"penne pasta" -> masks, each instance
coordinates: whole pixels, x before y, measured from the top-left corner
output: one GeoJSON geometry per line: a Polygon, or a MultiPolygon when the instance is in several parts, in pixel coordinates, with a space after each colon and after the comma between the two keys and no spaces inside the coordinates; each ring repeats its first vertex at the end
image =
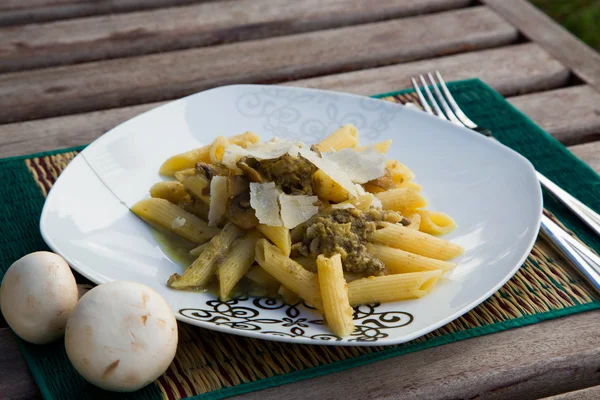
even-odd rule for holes
{"type": "Polygon", "coordinates": [[[370,252],[385,264],[387,269],[390,274],[396,274],[436,270],[440,270],[446,272],[454,268],[457,264],[449,262],[426,257],[420,255],[378,244],[368,244],[367,246],[370,252]]]}
{"type": "Polygon", "coordinates": [[[415,174],[407,167],[398,161],[396,160],[388,160],[386,163],[386,167],[390,173],[392,180],[396,183],[400,183],[404,181],[409,181],[415,179],[415,174]]]}
{"type": "Polygon", "coordinates": [[[319,170],[313,174],[313,180],[315,191],[318,197],[325,200],[336,202],[341,202],[347,200],[349,196],[348,192],[321,170],[319,170]]]}
{"type": "Polygon", "coordinates": [[[228,223],[219,234],[213,237],[197,259],[186,269],[182,275],[174,274],[170,277],[167,283],[170,287],[178,289],[204,289],[214,275],[219,261],[225,258],[235,240],[243,235],[243,231],[232,223],[228,223]]]}
{"type": "Polygon", "coordinates": [[[356,128],[351,124],[344,125],[317,144],[315,146],[319,151],[324,152],[337,151],[346,148],[354,148],[358,143],[358,133],[356,128]]]}
{"type": "Polygon", "coordinates": [[[227,300],[233,288],[248,271],[254,262],[254,251],[256,242],[261,235],[258,231],[252,231],[245,236],[237,240],[231,247],[225,258],[218,266],[218,275],[220,288],[219,295],[222,300],[227,300]]]}
{"type": "Polygon", "coordinates": [[[177,181],[162,181],[153,185],[150,189],[150,193],[151,197],[164,199],[174,204],[176,204],[189,198],[189,194],[185,190],[185,188],[183,184],[177,181]]]}
{"type": "MultiPolygon", "coordinates": [[[[194,167],[199,162],[211,163],[210,153],[211,145],[207,145],[199,148],[175,155],[166,160],[161,166],[159,171],[161,175],[170,176],[174,176],[176,172],[194,167]]],[[[228,139],[230,143],[236,144],[246,148],[250,144],[257,143],[260,139],[259,137],[251,132],[246,132],[240,135],[233,136],[228,139]]]]}
{"type": "Polygon", "coordinates": [[[384,209],[389,210],[393,210],[401,212],[404,211],[424,207],[428,204],[423,197],[418,193],[412,190],[404,188],[397,188],[374,194],[381,202],[384,209]]]}
{"type": "Polygon", "coordinates": [[[140,200],[130,210],[146,222],[164,229],[184,238],[194,243],[202,244],[220,232],[220,229],[208,226],[207,222],[169,202],[168,200],[155,198],[140,200]]]}
{"type": "Polygon", "coordinates": [[[437,212],[426,210],[418,210],[417,212],[420,217],[419,231],[433,235],[442,235],[450,232],[456,228],[456,223],[448,214],[441,212],[437,212]]]}
{"type": "Polygon", "coordinates": [[[410,229],[399,224],[388,224],[383,228],[377,230],[371,234],[370,241],[424,256],[427,257],[447,261],[462,254],[464,250],[461,246],[416,230],[410,229]]]}
{"type": "Polygon", "coordinates": [[[289,256],[291,252],[291,244],[292,246],[290,230],[284,227],[275,227],[262,224],[258,224],[257,228],[262,234],[280,249],[285,256],[289,256]]]}
{"type": "Polygon", "coordinates": [[[407,228],[415,230],[419,230],[420,227],[421,215],[415,212],[407,218],[410,222],[410,225],[406,226],[407,228]]]}
{"type": "Polygon", "coordinates": [[[175,172],[175,178],[180,182],[192,193],[199,198],[208,205],[210,205],[210,181],[198,171],[194,168],[181,171],[175,172]]]}
{"type": "Polygon", "coordinates": [[[229,146],[230,144],[229,140],[222,136],[218,136],[213,142],[210,146],[209,151],[209,157],[211,163],[216,164],[222,161],[225,152],[225,148],[229,146]]]}
{"type": "Polygon", "coordinates": [[[364,278],[353,281],[348,284],[348,289],[349,301],[352,306],[363,304],[381,303],[420,298],[427,294],[432,290],[442,273],[441,269],[432,271],[416,272],[364,278]]]}
{"type": "Polygon", "coordinates": [[[404,188],[412,190],[416,192],[421,192],[422,190],[422,186],[418,184],[413,181],[407,180],[404,181],[400,183],[396,183],[396,188],[404,188]]]}
{"type": "Polygon", "coordinates": [[[256,260],[262,268],[282,284],[295,293],[312,306],[320,310],[323,309],[317,276],[303,268],[300,264],[283,255],[277,247],[271,244],[265,239],[259,239],[256,243],[256,260]]]}
{"type": "Polygon", "coordinates": [[[342,267],[341,257],[338,253],[330,258],[327,258],[320,254],[317,259],[319,283],[325,317],[329,329],[335,334],[343,337],[351,334],[354,329],[353,316],[353,310],[349,303],[348,292],[348,286],[344,278],[342,267]]]}

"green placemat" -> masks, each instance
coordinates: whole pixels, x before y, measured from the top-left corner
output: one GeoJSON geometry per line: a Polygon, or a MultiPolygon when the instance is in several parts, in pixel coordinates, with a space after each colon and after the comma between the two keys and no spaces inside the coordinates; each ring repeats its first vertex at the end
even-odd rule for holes
{"type": "MultiPolygon", "coordinates": [[[[503,288],[475,309],[449,324],[425,336],[406,344],[386,347],[333,347],[289,344],[252,339],[214,332],[180,324],[180,345],[175,359],[169,370],[152,384],[138,392],[118,395],[100,390],[85,382],[70,365],[61,342],[43,346],[31,345],[19,340],[19,345],[43,396],[48,399],[76,399],[105,397],[129,399],[176,399],[194,396],[199,399],[214,399],[248,392],[333,372],[410,352],[588,310],[600,308],[600,300],[590,287],[543,242],[538,241],[523,267],[503,288]]],[[[497,139],[524,155],[544,174],[595,210],[600,211],[600,177],[561,145],[514,108],[493,90],[477,79],[451,83],[450,88],[466,114],[478,124],[492,130],[497,139]]],[[[0,178],[3,183],[0,193],[0,277],[14,260],[32,251],[48,249],[39,233],[38,223],[45,196],[62,170],[81,148],[75,148],[0,160],[0,178]]],[[[600,239],[593,234],[563,206],[550,197],[544,196],[545,207],[577,237],[596,251],[600,250],[600,239]]],[[[404,102],[413,100],[411,92],[404,91],[375,96],[389,101],[404,102]]]]}

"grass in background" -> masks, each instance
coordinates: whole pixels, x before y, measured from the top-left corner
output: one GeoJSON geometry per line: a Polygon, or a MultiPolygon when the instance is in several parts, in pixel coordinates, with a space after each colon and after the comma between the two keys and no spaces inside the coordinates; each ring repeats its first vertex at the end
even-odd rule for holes
{"type": "Polygon", "coordinates": [[[590,46],[600,52],[600,0],[532,0],[532,3],[568,30],[590,46]]]}

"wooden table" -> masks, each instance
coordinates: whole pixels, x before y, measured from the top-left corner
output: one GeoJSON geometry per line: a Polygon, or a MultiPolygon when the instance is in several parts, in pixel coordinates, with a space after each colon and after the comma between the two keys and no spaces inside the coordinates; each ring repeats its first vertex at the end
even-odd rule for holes
{"type": "MultiPolygon", "coordinates": [[[[482,0],[479,4],[468,0],[254,0],[232,1],[150,0],[91,1],[87,0],[3,0],[0,4],[0,106],[0,157],[23,154],[89,143],[113,126],[162,102],[216,86],[234,83],[281,83],[369,95],[407,87],[409,76],[438,68],[448,80],[480,77],[597,171],[600,167],[600,106],[600,56],[523,0],[482,0]]],[[[430,349],[330,375],[249,394],[244,398],[267,399],[302,399],[310,392],[313,398],[534,398],[553,395],[555,399],[600,398],[600,311],[594,311],[430,349]]],[[[0,398],[25,399],[40,396],[4,320],[0,321],[0,398]]]]}

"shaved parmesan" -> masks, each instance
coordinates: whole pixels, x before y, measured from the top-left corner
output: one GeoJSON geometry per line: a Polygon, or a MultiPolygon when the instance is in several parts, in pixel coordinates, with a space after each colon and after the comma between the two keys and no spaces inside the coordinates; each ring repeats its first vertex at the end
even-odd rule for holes
{"type": "Polygon", "coordinates": [[[279,227],[283,225],[280,215],[278,200],[281,192],[279,191],[274,182],[260,183],[251,182],[250,185],[250,205],[255,211],[256,216],[260,223],[266,225],[279,227]]]}
{"type": "Polygon", "coordinates": [[[184,226],[186,221],[186,219],[182,217],[178,216],[172,221],[171,226],[172,229],[176,229],[184,226]]]}
{"type": "Polygon", "coordinates": [[[211,179],[210,186],[210,204],[208,216],[208,226],[218,226],[224,214],[225,214],[228,197],[228,181],[226,176],[215,176],[211,179]]]}
{"type": "Polygon", "coordinates": [[[351,209],[356,207],[353,204],[344,202],[344,203],[335,204],[331,205],[331,208],[334,209],[351,209]]]}
{"type": "Polygon", "coordinates": [[[356,190],[354,185],[350,178],[338,167],[336,163],[328,159],[319,157],[318,154],[306,148],[300,148],[299,154],[317,167],[348,192],[353,197],[357,196],[356,190]]]}
{"type": "Polygon", "coordinates": [[[323,158],[332,162],[355,183],[365,183],[369,181],[383,176],[385,172],[386,157],[377,151],[373,146],[369,146],[364,151],[358,152],[349,148],[342,149],[338,151],[329,153],[324,153],[323,158]]]}
{"type": "Polygon", "coordinates": [[[268,142],[254,144],[249,146],[245,149],[240,146],[235,145],[231,145],[226,148],[222,160],[223,164],[230,168],[235,168],[237,161],[243,157],[250,157],[259,160],[265,160],[278,158],[288,153],[293,156],[297,155],[298,149],[304,145],[303,143],[289,140],[273,140],[268,142]]]}
{"type": "Polygon", "coordinates": [[[316,214],[318,213],[318,207],[314,205],[318,200],[318,196],[290,195],[282,194],[279,196],[279,200],[281,207],[281,217],[285,228],[291,229],[306,221],[316,214]]]}

